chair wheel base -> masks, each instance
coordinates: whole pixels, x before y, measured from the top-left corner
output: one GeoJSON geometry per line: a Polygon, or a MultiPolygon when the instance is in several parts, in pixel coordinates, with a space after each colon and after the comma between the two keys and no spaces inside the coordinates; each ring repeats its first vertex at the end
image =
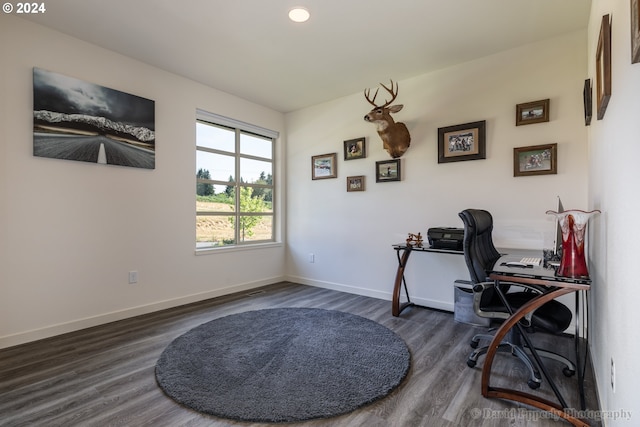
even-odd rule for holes
{"type": "Polygon", "coordinates": [[[467,359],[467,366],[472,368],[476,366],[477,362],[475,360],[471,359],[467,359]]]}
{"type": "Polygon", "coordinates": [[[539,381],[536,381],[532,379],[529,379],[527,382],[528,386],[532,389],[534,389],[534,390],[539,388],[541,384],[539,381]]]}
{"type": "Polygon", "coordinates": [[[573,369],[567,368],[569,367],[564,367],[562,371],[563,373],[566,377],[570,377],[574,375],[576,371],[573,369]]]}
{"type": "Polygon", "coordinates": [[[470,346],[471,348],[475,349],[479,346],[479,342],[477,341],[471,341],[470,346]]]}

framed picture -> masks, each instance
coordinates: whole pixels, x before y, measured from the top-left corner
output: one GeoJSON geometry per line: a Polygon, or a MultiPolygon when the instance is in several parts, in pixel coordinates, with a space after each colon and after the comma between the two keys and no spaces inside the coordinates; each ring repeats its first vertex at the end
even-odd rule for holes
{"type": "Polygon", "coordinates": [[[486,159],[486,142],[485,138],[486,128],[486,121],[475,122],[440,128],[438,130],[438,163],[443,163],[469,160],[486,159]]]}
{"type": "Polygon", "coordinates": [[[312,165],[312,180],[332,178],[337,178],[337,153],[326,154],[313,156],[311,161],[312,165]]]}
{"type": "Polygon", "coordinates": [[[591,79],[586,79],[584,85],[583,94],[584,110],[585,122],[585,126],[589,126],[591,121],[592,115],[592,96],[591,79]]]}
{"type": "Polygon", "coordinates": [[[550,99],[545,99],[543,100],[535,101],[519,104],[516,105],[516,126],[545,122],[549,122],[549,107],[550,99]]]}
{"type": "Polygon", "coordinates": [[[344,160],[350,160],[357,159],[366,158],[366,150],[365,137],[364,137],[343,141],[344,147],[344,160]]]}
{"type": "Polygon", "coordinates": [[[638,0],[631,0],[631,55],[632,63],[636,63],[640,62],[640,9],[638,0]]]}
{"type": "Polygon", "coordinates": [[[597,107],[597,119],[600,120],[604,117],[611,94],[611,30],[609,16],[607,13],[602,19],[597,47],[596,54],[596,85],[597,107]]]}
{"type": "Polygon", "coordinates": [[[351,177],[347,177],[347,192],[365,191],[365,176],[349,176],[351,177]]]}
{"type": "Polygon", "coordinates": [[[155,101],[39,68],[33,68],[33,156],[148,169],[155,169],[155,101]]]}
{"type": "Polygon", "coordinates": [[[401,164],[400,159],[393,159],[395,160],[377,161],[376,164],[376,182],[401,181],[401,164]]]}
{"type": "Polygon", "coordinates": [[[514,148],[514,177],[536,175],[557,174],[557,143],[549,144],[514,148]]]}

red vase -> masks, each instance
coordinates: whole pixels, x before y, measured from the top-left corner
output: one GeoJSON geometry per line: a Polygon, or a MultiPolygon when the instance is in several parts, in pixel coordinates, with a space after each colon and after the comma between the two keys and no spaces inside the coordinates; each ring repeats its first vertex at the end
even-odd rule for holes
{"type": "Polygon", "coordinates": [[[587,223],[590,217],[601,212],[598,210],[587,212],[580,210],[568,210],[563,212],[547,211],[546,213],[556,216],[562,232],[562,255],[560,265],[556,273],[558,276],[588,279],[589,275],[585,257],[585,243],[587,223]]]}

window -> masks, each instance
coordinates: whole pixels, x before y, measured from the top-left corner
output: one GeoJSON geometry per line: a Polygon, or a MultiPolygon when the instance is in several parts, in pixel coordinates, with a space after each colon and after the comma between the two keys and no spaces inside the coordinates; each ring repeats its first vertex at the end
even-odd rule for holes
{"type": "Polygon", "coordinates": [[[235,246],[275,241],[274,228],[276,222],[274,180],[274,157],[276,132],[199,110],[197,114],[196,131],[196,249],[206,249],[229,246],[235,246]]]}

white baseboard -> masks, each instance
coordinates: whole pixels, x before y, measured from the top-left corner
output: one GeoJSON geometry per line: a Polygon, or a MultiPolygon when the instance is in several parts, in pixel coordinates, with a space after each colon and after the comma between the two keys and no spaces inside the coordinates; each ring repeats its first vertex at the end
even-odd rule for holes
{"type": "Polygon", "coordinates": [[[302,277],[292,276],[288,276],[285,280],[292,282],[321,288],[334,290],[354,294],[386,300],[391,300],[391,292],[385,292],[377,291],[365,288],[351,286],[337,283],[315,280],[302,277]]]}
{"type": "Polygon", "coordinates": [[[454,304],[452,303],[436,300],[428,299],[424,298],[412,297],[411,300],[413,303],[420,306],[447,311],[453,313],[454,309],[454,304]]]}
{"type": "MultiPolygon", "coordinates": [[[[353,286],[331,282],[321,281],[295,276],[289,276],[285,279],[292,282],[322,288],[328,289],[359,295],[366,296],[389,301],[389,310],[391,311],[392,292],[371,290],[371,289],[353,286]]],[[[424,298],[412,298],[411,299],[414,304],[426,307],[438,309],[453,312],[454,308],[453,304],[448,302],[428,299],[424,298]]]]}
{"type": "Polygon", "coordinates": [[[283,276],[258,281],[234,285],[210,291],[185,296],[173,299],[156,302],[144,305],[111,312],[36,329],[0,337],[0,349],[14,346],[71,332],[137,316],[217,297],[248,290],[286,280],[283,276]]]}

